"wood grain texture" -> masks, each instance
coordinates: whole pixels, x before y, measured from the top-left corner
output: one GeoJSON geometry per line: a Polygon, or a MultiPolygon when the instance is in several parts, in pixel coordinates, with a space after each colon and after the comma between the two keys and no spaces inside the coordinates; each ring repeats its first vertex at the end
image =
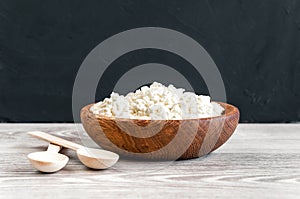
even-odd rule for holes
{"type": "Polygon", "coordinates": [[[45,175],[34,170],[26,158],[28,153],[47,149],[47,143],[26,135],[25,131],[36,130],[44,131],[80,143],[84,142],[89,137],[83,136],[79,139],[77,129],[74,124],[0,124],[0,198],[89,198],[97,196],[104,198],[235,198],[276,198],[280,199],[287,198],[298,198],[300,194],[300,124],[240,124],[231,139],[216,151],[207,156],[195,159],[171,162],[138,162],[121,159],[115,166],[108,170],[96,171],[85,168],[77,159],[75,152],[68,150],[61,151],[70,157],[70,161],[65,168],[57,173],[45,175]]]}
{"type": "Polygon", "coordinates": [[[152,160],[165,160],[188,159],[196,158],[208,154],[216,149],[226,142],[233,133],[239,121],[239,110],[234,106],[224,103],[219,103],[225,110],[221,116],[208,118],[177,120],[136,120],[121,118],[116,118],[94,115],[90,110],[92,104],[84,107],[81,111],[81,120],[85,130],[96,143],[103,148],[117,153],[125,157],[152,160]]]}

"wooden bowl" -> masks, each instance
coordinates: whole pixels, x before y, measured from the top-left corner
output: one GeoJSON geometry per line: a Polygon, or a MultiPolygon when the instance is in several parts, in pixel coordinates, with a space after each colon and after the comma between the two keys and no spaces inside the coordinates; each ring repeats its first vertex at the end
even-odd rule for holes
{"type": "Polygon", "coordinates": [[[171,160],[196,158],[209,153],[215,150],[225,143],[233,133],[238,124],[239,118],[239,110],[234,106],[224,103],[217,102],[226,110],[221,116],[206,118],[193,119],[175,120],[144,120],[117,118],[95,115],[89,110],[93,103],[82,108],[80,116],[84,128],[88,134],[98,145],[107,150],[113,151],[124,157],[152,160],[171,160]]]}

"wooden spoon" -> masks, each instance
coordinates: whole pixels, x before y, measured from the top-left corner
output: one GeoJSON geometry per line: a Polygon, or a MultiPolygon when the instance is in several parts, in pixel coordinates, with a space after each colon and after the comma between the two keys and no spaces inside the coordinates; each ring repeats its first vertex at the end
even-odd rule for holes
{"type": "Polygon", "coordinates": [[[98,149],[85,147],[83,146],[70,141],[65,140],[61,138],[39,131],[30,131],[32,132],[28,132],[28,134],[40,139],[71,149],[76,151],[78,157],[81,162],[87,167],[94,169],[104,169],[108,168],[112,166],[118,161],[119,157],[119,155],[115,153],[109,151],[98,149]]]}
{"type": "Polygon", "coordinates": [[[50,143],[48,147],[47,151],[36,152],[28,154],[28,158],[33,166],[34,167],[38,170],[42,172],[51,173],[55,172],[61,169],[68,163],[69,159],[68,157],[62,154],[58,153],[61,149],[62,147],[50,143]]]}

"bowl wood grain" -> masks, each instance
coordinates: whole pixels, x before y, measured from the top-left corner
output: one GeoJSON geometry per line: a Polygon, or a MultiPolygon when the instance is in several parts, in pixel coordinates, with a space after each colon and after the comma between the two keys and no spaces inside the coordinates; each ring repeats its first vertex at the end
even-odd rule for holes
{"type": "Polygon", "coordinates": [[[196,158],[207,154],[215,150],[227,141],[237,127],[239,119],[239,110],[232,105],[224,103],[218,102],[225,110],[221,116],[206,118],[193,119],[175,120],[143,120],[119,118],[113,118],[104,116],[94,115],[90,110],[91,104],[83,107],[80,114],[82,123],[84,128],[88,134],[98,145],[107,150],[115,152],[124,157],[152,160],[166,160],[187,159],[196,158]]]}

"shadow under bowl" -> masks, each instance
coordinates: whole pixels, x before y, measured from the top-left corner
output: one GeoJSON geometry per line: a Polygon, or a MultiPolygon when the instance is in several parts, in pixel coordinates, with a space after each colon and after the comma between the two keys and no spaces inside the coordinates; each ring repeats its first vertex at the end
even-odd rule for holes
{"type": "Polygon", "coordinates": [[[104,149],[117,153],[122,157],[147,160],[172,160],[197,158],[210,153],[218,148],[226,142],[233,133],[238,124],[239,118],[239,111],[234,105],[218,102],[225,110],[221,116],[205,118],[176,120],[145,120],[122,118],[115,118],[96,115],[91,112],[90,108],[93,104],[88,105],[82,108],[80,115],[83,126],[90,137],[100,146],[104,149]]]}

